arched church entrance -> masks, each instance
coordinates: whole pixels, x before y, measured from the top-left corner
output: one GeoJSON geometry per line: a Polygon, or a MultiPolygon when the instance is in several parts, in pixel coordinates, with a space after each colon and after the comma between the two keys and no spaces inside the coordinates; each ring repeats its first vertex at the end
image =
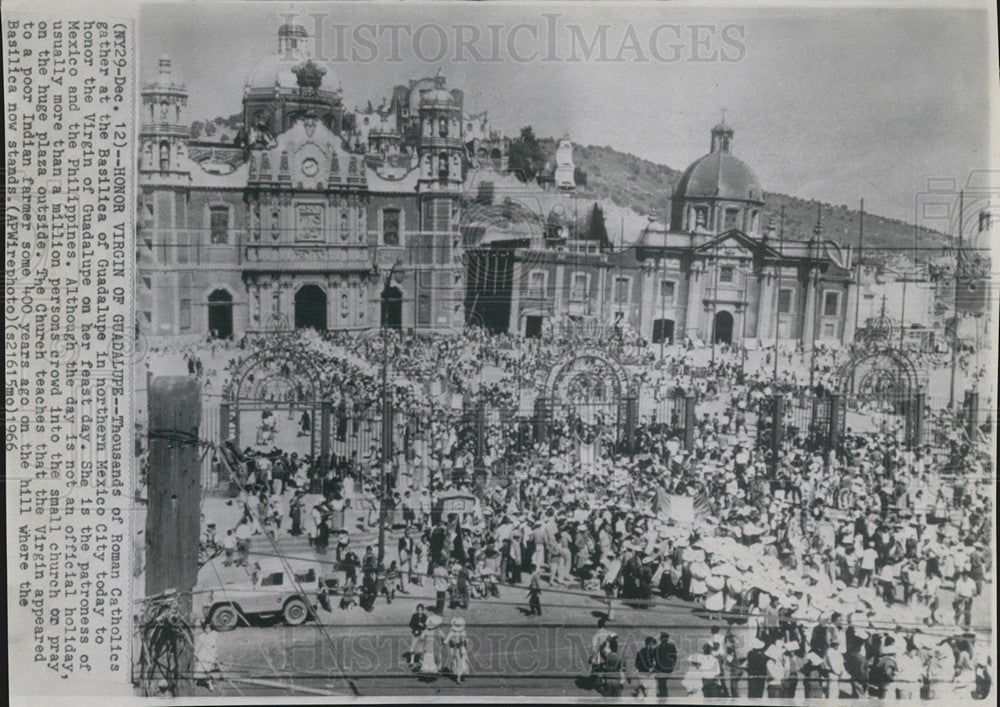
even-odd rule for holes
{"type": "Polygon", "coordinates": [[[208,328],[210,335],[214,338],[228,339],[233,337],[233,297],[228,291],[221,289],[216,289],[208,296],[208,328]]]}
{"type": "Polygon", "coordinates": [[[323,332],[327,327],[327,295],[319,286],[311,284],[301,287],[296,293],[294,303],[294,325],[296,329],[307,328],[312,328],[323,332]]]}
{"type": "Polygon", "coordinates": [[[381,308],[381,325],[385,327],[398,329],[402,327],[402,293],[397,287],[393,286],[385,289],[383,293],[383,298],[381,308]]]}
{"type": "Polygon", "coordinates": [[[713,335],[713,339],[714,343],[721,343],[728,344],[732,343],[734,320],[730,312],[724,310],[716,313],[714,318],[713,335]]]}

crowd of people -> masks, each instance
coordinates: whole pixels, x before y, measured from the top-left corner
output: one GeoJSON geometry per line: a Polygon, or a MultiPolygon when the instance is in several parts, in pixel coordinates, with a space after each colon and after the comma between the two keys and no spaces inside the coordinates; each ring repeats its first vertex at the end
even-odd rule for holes
{"type": "MultiPolygon", "coordinates": [[[[750,627],[755,638],[748,644],[731,631],[717,631],[698,653],[675,661],[668,672],[655,657],[663,640],[650,636],[631,664],[605,640],[594,663],[607,689],[633,681],[639,693],[736,696],[740,679],[749,697],[818,696],[973,696],[988,677],[987,656],[970,608],[975,597],[991,590],[992,470],[989,451],[964,435],[958,419],[942,412],[936,445],[902,446],[904,420],[885,414],[880,425],[843,430],[835,445],[790,425],[778,452],[754,434],[775,392],[806,396],[837,388],[837,374],[850,351],[761,348],[749,366],[747,351],[720,346],[709,361],[694,345],[670,347],[661,358],[655,345],[631,357],[628,373],[649,399],[637,417],[631,449],[623,446],[620,425],[555,413],[540,432],[537,420],[524,415],[526,390],[536,392],[548,369],[573,351],[573,341],[523,340],[473,329],[449,336],[299,334],[336,408],[334,436],[343,450],[384,396],[378,368],[390,351],[395,428],[393,459],[382,460],[380,440],[323,456],[228,444],[225,465],[240,475],[238,502],[245,516],[222,540],[227,561],[245,562],[253,533],[304,534],[318,554],[332,552],[345,598],[359,591],[364,609],[417,585],[431,585],[437,601],[414,636],[413,665],[425,675],[455,663],[467,673],[468,655],[455,659],[450,636],[439,628],[444,611],[497,597],[505,584],[524,588],[532,617],[543,612],[542,590],[601,592],[607,599],[604,620],[613,624],[622,602],[693,602],[719,625],[750,627]],[[381,566],[369,547],[361,560],[350,543],[353,532],[376,527],[383,487],[393,542],[381,566]],[[659,415],[660,401],[686,395],[700,400],[688,448],[675,418],[659,415]],[[475,507],[459,514],[440,512],[442,497],[474,491],[475,507]],[[476,406],[506,414],[498,424],[475,425],[476,406]],[[476,470],[496,470],[487,486],[476,470]]],[[[195,374],[224,379],[258,343],[233,344],[234,354],[218,374],[194,362],[195,374]]]]}

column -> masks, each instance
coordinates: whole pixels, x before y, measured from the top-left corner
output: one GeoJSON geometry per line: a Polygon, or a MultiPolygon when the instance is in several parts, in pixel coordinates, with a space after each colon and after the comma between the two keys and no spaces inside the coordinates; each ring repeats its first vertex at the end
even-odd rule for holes
{"type": "Polygon", "coordinates": [[[700,314],[703,304],[701,280],[703,264],[699,263],[692,263],[689,270],[688,285],[684,331],[684,336],[692,339],[700,335],[699,329],[700,323],[700,314]]]}
{"type": "Polygon", "coordinates": [[[565,266],[560,263],[556,263],[554,270],[554,287],[553,312],[555,321],[561,321],[566,311],[567,307],[565,303],[566,298],[564,290],[565,270],[565,266]]]}
{"type": "Polygon", "coordinates": [[[806,289],[805,307],[803,315],[803,326],[801,334],[801,339],[804,345],[812,345],[815,329],[816,311],[816,292],[818,285],[818,279],[815,273],[810,272],[804,282],[806,289]]]}
{"type": "Polygon", "coordinates": [[[758,308],[756,338],[764,341],[774,338],[770,330],[772,323],[774,299],[774,292],[776,281],[775,272],[771,269],[765,268],[762,273],[760,283],[760,296],[757,304],[758,308]]]}
{"type": "Polygon", "coordinates": [[[859,282],[853,279],[848,282],[845,310],[843,317],[844,325],[841,340],[843,344],[848,344],[854,341],[858,323],[855,314],[858,299],[860,292],[859,282]]]}
{"type": "MultiPolygon", "coordinates": [[[[520,335],[520,292],[522,284],[522,278],[526,275],[516,255],[512,253],[508,257],[512,258],[511,268],[512,276],[511,299],[508,327],[508,332],[520,335]]],[[[494,273],[495,277],[499,273],[494,273]]]]}

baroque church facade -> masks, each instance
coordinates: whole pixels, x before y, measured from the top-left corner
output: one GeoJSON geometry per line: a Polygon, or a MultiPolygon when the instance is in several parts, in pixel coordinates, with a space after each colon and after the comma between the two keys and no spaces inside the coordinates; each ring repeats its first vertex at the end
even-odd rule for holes
{"type": "Polygon", "coordinates": [[[613,247],[565,215],[580,208],[574,190],[572,146],[567,136],[558,143],[553,177],[543,184],[504,188],[510,140],[491,128],[486,113],[465,114],[463,94],[437,75],[394,87],[389,101],[357,111],[345,110],[341,90],[328,70],[308,57],[305,29],[291,24],[280,27],[276,52],[265,55],[250,72],[243,93],[242,127],[237,135],[193,136],[186,112],[187,90],[172,74],[170,58],[161,57],[157,79],[143,85],[139,157],[139,192],[137,241],[139,329],[148,336],[230,337],[296,328],[368,330],[383,326],[438,332],[474,324],[531,337],[568,327],[608,323],[653,342],[771,339],[851,341],[856,291],[849,256],[817,231],[808,239],[780,238],[763,221],[764,195],[754,171],[731,153],[732,129],[723,122],[713,128],[710,152],[687,168],[674,194],[669,225],[650,220],[628,247],[613,247]]]}
{"type": "Polygon", "coordinates": [[[779,234],[772,224],[763,225],[764,195],[757,176],[749,166],[731,153],[734,130],[725,121],[712,128],[709,152],[687,167],[672,195],[669,225],[651,218],[627,247],[598,243],[586,219],[572,218],[553,227],[552,213],[587,212],[574,206],[574,195],[562,193],[563,203],[549,203],[550,219],[522,218],[524,228],[513,229],[496,213],[488,214],[477,227],[477,246],[470,243],[466,257],[469,263],[467,309],[474,324],[531,337],[605,327],[651,343],[715,342],[736,343],[785,341],[850,343],[854,338],[857,289],[850,251],[823,237],[820,223],[808,237],[779,234]]]}
{"type": "MultiPolygon", "coordinates": [[[[288,24],[279,29],[277,52],[261,58],[244,86],[242,131],[231,140],[193,139],[186,113],[187,91],[172,75],[170,58],[161,57],[157,79],[142,86],[137,244],[139,329],[150,336],[241,336],[246,333],[300,328],[363,330],[385,325],[431,331],[463,326],[464,269],[458,224],[463,176],[468,166],[462,91],[447,90],[442,76],[395,87],[391,111],[351,112],[344,110],[341,92],[326,68],[309,59],[304,28],[288,24]]],[[[482,134],[485,115],[479,115],[479,142],[490,159],[505,142],[495,132],[482,134]]]]}

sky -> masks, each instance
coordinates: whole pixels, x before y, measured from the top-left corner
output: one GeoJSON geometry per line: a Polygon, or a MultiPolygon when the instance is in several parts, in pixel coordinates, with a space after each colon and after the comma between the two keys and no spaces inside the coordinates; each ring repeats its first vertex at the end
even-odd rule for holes
{"type": "Polygon", "coordinates": [[[691,7],[677,4],[523,3],[276,3],[210,2],[202,1],[144,5],[139,19],[142,79],[154,79],[158,56],[171,54],[176,75],[187,84],[190,121],[239,113],[244,82],[258,59],[277,50],[277,30],[291,12],[321,46],[349,109],[388,99],[393,85],[442,72],[451,87],[464,89],[467,112],[488,111],[492,125],[511,135],[530,124],[538,136],[570,136],[575,143],[609,146],[680,170],[709,150],[709,130],[724,115],[735,131],[732,151],[755,169],[765,190],[855,207],[862,196],[869,212],[910,221],[928,180],[954,179],[963,184],[971,172],[992,168],[990,96],[995,103],[996,64],[989,34],[990,16],[973,6],[944,9],[898,3],[851,8],[835,5],[788,8],[779,5],[691,7]]]}

